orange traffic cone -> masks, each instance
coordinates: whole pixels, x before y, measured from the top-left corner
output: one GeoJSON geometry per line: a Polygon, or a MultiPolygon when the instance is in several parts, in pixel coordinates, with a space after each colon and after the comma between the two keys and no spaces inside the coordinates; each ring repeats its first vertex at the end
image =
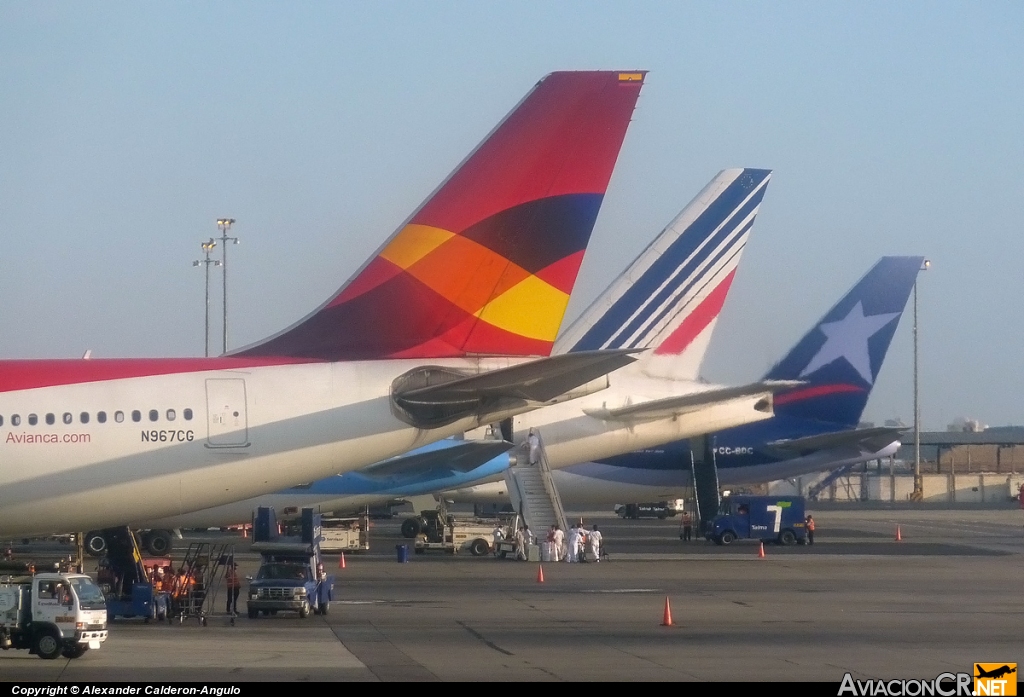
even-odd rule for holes
{"type": "Polygon", "coordinates": [[[666,596],[665,604],[664,608],[662,626],[673,626],[673,622],[671,614],[670,602],[668,596],[666,596]]]}
{"type": "Polygon", "coordinates": [[[758,556],[760,558],[765,558],[764,544],[761,541],[758,556]]]}
{"type": "Polygon", "coordinates": [[[896,535],[895,540],[898,542],[902,541],[901,530],[899,525],[897,525],[896,535]]]}
{"type": "Polygon", "coordinates": [[[339,569],[345,569],[346,567],[345,557],[344,552],[342,552],[340,558],[338,566],[339,569]]]}
{"type": "Polygon", "coordinates": [[[538,568],[537,583],[543,583],[545,582],[544,578],[543,569],[539,564],[538,568]]]}

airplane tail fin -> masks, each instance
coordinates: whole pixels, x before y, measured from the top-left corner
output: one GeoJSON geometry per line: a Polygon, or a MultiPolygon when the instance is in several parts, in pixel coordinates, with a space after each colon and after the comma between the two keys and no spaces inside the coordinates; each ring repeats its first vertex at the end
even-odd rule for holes
{"type": "Polygon", "coordinates": [[[235,352],[236,356],[280,356],[326,360],[457,357],[474,354],[549,355],[557,333],[645,75],[643,71],[621,72],[556,72],[545,77],[335,295],[311,315],[273,337],[235,352]]]}
{"type": "Polygon", "coordinates": [[[770,169],[723,169],[682,211],[591,306],[559,337],[555,352],[621,348],[654,348],[637,364],[649,374],[678,379],[696,379],[714,327],[726,297],[771,175],[770,169]]]}
{"type": "Polygon", "coordinates": [[[923,262],[923,257],[883,257],[796,345],[764,378],[775,380],[803,380],[806,384],[775,396],[775,413],[853,426],[858,424],[923,262]]]}

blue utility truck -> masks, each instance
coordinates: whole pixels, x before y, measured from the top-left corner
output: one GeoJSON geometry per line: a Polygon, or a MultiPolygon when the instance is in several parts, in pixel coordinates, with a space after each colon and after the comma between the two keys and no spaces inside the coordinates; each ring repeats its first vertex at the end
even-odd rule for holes
{"type": "Polygon", "coordinates": [[[281,611],[296,612],[302,619],[312,613],[326,615],[333,595],[334,577],[325,574],[320,550],[321,534],[320,514],[310,508],[302,509],[300,536],[279,536],[274,509],[261,507],[256,510],[253,523],[254,541],[250,549],[261,554],[261,565],[255,577],[249,579],[247,602],[248,618],[254,619],[261,615],[277,614],[281,611]]]}
{"type": "Polygon", "coordinates": [[[727,545],[738,539],[753,539],[765,542],[777,542],[782,545],[805,544],[807,537],[805,518],[805,498],[796,496],[761,496],[733,495],[723,498],[719,511],[709,525],[706,537],[719,545],[727,545]]]}

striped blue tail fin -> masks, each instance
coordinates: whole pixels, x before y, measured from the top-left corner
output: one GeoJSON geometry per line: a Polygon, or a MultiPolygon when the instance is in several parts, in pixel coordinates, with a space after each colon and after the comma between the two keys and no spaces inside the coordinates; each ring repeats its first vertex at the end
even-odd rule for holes
{"type": "Polygon", "coordinates": [[[555,352],[619,348],[655,348],[642,362],[645,372],[681,379],[696,379],[715,324],[727,294],[772,172],[762,169],[728,169],[717,175],[586,311],[557,339],[555,352]]]}

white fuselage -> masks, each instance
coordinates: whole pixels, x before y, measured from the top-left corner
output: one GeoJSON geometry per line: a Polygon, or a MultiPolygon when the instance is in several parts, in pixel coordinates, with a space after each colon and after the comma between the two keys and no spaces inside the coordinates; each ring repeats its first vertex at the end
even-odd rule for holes
{"type": "MultiPolygon", "coordinates": [[[[406,371],[424,365],[422,360],[383,361],[273,365],[224,370],[213,369],[0,391],[0,535],[86,530],[172,516],[238,501],[365,466],[480,425],[473,416],[440,428],[424,431],[410,426],[392,415],[390,397],[392,381],[406,371]]],[[[472,371],[498,369],[519,361],[515,359],[442,359],[431,363],[472,371]]],[[[31,363],[20,362],[5,374],[10,382],[31,363]]]]}
{"type": "MultiPolygon", "coordinates": [[[[685,466],[675,469],[647,469],[594,462],[585,462],[552,471],[552,477],[564,506],[575,507],[674,500],[689,495],[692,484],[690,469],[685,466]]],[[[718,467],[718,474],[720,486],[760,484],[887,458],[898,450],[900,442],[895,442],[878,451],[866,452],[848,447],[825,449],[808,456],[743,467],[718,467]]],[[[504,478],[491,478],[484,482],[444,492],[444,499],[459,503],[502,504],[510,502],[504,478]]]]}
{"type": "MultiPolygon", "coordinates": [[[[530,428],[538,429],[543,440],[549,465],[557,469],[578,463],[610,457],[771,417],[772,412],[755,409],[755,405],[764,399],[764,395],[736,399],[707,406],[677,416],[646,421],[606,421],[584,412],[599,409],[610,409],[709,389],[715,386],[688,381],[651,378],[631,366],[609,374],[609,388],[593,394],[558,404],[543,407],[513,419],[516,442],[523,442],[530,428]]],[[[339,497],[331,499],[315,499],[290,492],[249,499],[219,508],[160,520],[151,516],[141,527],[193,527],[225,525],[246,522],[256,506],[272,506],[280,510],[286,507],[307,506],[323,511],[352,511],[362,505],[386,502],[394,497],[339,497]]]]}

